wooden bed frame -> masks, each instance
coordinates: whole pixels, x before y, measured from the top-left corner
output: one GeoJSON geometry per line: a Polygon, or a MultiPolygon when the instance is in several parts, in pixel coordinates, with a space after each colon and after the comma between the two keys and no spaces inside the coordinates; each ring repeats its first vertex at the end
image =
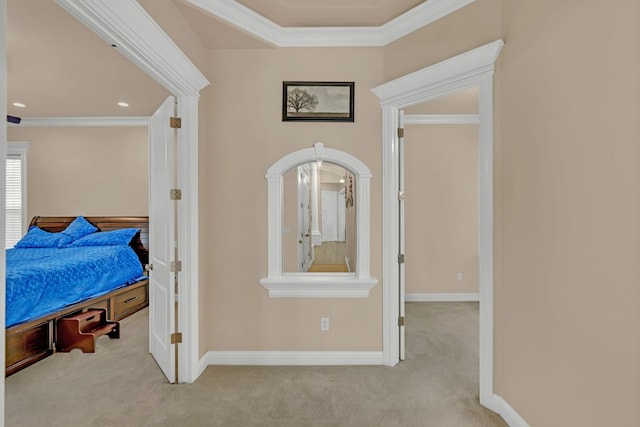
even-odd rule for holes
{"type": "MultiPolygon", "coordinates": [[[[107,294],[78,303],[37,319],[16,325],[6,329],[6,366],[5,375],[9,376],[30,365],[51,355],[57,351],[56,344],[57,323],[60,318],[66,317],[92,308],[105,309],[109,320],[118,321],[148,306],[148,279],[113,291],[107,294]]],[[[137,228],[141,229],[140,239],[144,247],[148,249],[149,228],[147,216],[103,216],[99,217],[84,217],[102,231],[108,231],[123,228],[137,228]]],[[[37,226],[46,231],[57,232],[64,230],[76,217],[45,217],[37,216],[32,219],[30,226],[37,226]]],[[[143,264],[147,262],[142,260],[143,264]]]]}

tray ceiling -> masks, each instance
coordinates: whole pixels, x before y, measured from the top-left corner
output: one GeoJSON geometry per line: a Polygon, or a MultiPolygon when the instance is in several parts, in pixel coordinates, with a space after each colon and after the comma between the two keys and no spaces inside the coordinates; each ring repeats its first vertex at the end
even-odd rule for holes
{"type": "MultiPolygon", "coordinates": [[[[131,116],[150,116],[169,94],[164,88],[68,13],[52,0],[7,0],[7,48],[8,114],[24,117],[131,116]],[[12,102],[24,102],[28,108],[13,107],[12,102]],[[130,103],[128,108],[117,107],[119,101],[130,103]]],[[[409,32],[461,7],[475,0],[168,0],[137,0],[166,32],[180,44],[180,34],[186,30],[196,34],[205,49],[271,49],[277,46],[312,46],[320,40],[336,46],[346,37],[345,47],[354,35],[366,41],[363,45],[384,45],[384,41],[403,36],[397,27],[409,32]],[[341,31],[315,31],[319,30],[342,27],[341,31]],[[399,23],[392,28],[387,28],[389,22],[399,23]]]]}
{"type": "Polygon", "coordinates": [[[241,4],[283,27],[332,27],[355,26],[380,26],[397,17],[418,5],[425,2],[425,0],[277,0],[273,1],[255,0],[236,0],[241,4]]]}

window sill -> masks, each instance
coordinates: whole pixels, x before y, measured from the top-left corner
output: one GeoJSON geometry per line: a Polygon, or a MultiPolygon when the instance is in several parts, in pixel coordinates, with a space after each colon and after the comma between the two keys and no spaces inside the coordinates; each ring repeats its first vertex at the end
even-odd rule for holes
{"type": "Polygon", "coordinates": [[[266,278],[261,279],[260,282],[268,291],[270,297],[275,298],[367,298],[371,289],[377,284],[377,278],[360,278],[351,273],[334,273],[330,275],[320,273],[316,274],[312,273],[304,273],[300,274],[292,273],[278,277],[266,278]]]}

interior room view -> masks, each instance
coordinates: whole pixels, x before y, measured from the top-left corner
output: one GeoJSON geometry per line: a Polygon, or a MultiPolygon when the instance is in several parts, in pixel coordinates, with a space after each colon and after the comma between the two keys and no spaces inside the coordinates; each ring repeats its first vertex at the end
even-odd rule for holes
{"type": "Polygon", "coordinates": [[[214,0],[0,0],[2,103],[5,112],[0,141],[5,163],[5,240],[3,293],[5,378],[1,385],[3,426],[55,425],[386,426],[640,426],[640,313],[639,309],[640,201],[636,187],[640,179],[640,3],[635,1],[383,0],[300,1],[214,0]]]}
{"type": "Polygon", "coordinates": [[[354,178],[350,171],[340,166],[326,162],[308,162],[288,171],[284,177],[285,194],[283,223],[284,267],[285,271],[305,272],[351,272],[355,267],[356,251],[354,239],[355,233],[354,178]]]}

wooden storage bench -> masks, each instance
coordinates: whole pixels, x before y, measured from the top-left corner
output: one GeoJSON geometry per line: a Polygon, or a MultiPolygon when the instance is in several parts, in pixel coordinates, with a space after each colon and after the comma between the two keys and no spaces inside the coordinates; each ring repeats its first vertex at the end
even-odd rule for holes
{"type": "Polygon", "coordinates": [[[107,334],[110,338],[120,338],[120,332],[119,323],[108,321],[105,309],[97,309],[91,308],[83,311],[58,319],[57,323],[56,342],[57,351],[62,352],[68,352],[74,349],[79,349],[84,353],[95,353],[95,339],[107,334]]]}
{"type": "Polygon", "coordinates": [[[148,289],[149,281],[146,279],[123,288],[118,289],[102,296],[87,300],[41,318],[11,327],[6,329],[6,365],[5,375],[8,376],[47,357],[56,352],[56,339],[59,319],[66,317],[91,309],[103,309],[107,320],[118,321],[148,306],[148,289]]]}

